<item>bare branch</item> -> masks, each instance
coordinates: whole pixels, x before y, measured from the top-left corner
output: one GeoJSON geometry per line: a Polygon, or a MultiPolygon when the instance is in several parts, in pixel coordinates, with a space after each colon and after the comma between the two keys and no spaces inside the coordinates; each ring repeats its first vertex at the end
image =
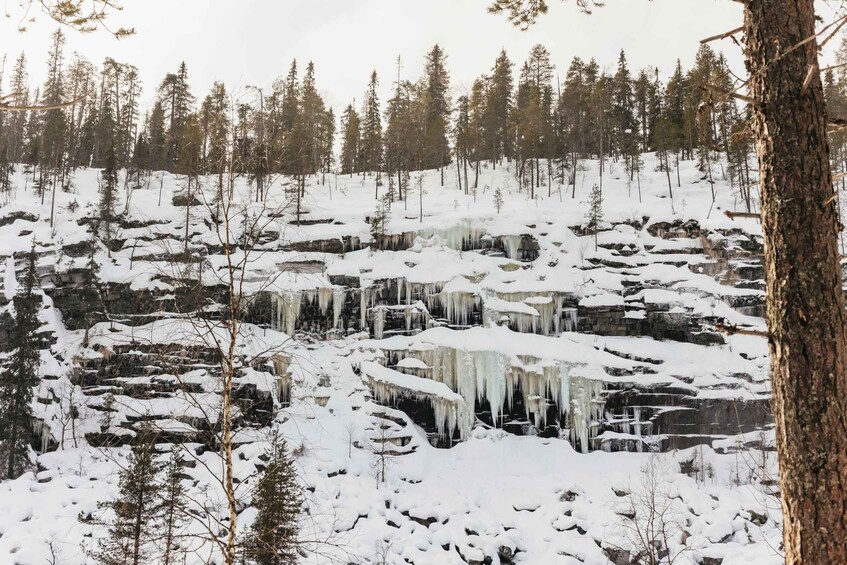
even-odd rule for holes
{"type": "Polygon", "coordinates": [[[720,40],[734,35],[738,33],[743,31],[743,26],[734,29],[727,32],[705,38],[705,39],[700,40],[700,44],[705,44],[714,41],[720,40]]]}

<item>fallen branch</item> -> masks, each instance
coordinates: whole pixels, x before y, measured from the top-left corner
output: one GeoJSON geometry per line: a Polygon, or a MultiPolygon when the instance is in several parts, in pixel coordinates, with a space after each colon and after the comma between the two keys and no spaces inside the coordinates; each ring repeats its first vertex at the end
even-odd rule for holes
{"type": "Polygon", "coordinates": [[[714,329],[722,333],[726,333],[728,335],[747,335],[768,338],[769,336],[768,332],[764,332],[759,330],[756,330],[741,328],[737,325],[715,324],[714,329]]]}
{"type": "Polygon", "coordinates": [[[725,215],[729,218],[734,220],[736,218],[745,218],[760,219],[760,213],[741,212],[725,211],[725,215]]]}

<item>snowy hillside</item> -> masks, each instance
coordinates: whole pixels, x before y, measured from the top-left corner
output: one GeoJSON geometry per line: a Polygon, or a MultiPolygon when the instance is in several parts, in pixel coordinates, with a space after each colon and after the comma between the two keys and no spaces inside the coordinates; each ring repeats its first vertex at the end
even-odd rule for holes
{"type": "MultiPolygon", "coordinates": [[[[268,188],[270,205],[254,203],[255,188],[239,177],[233,198],[240,210],[231,219],[235,274],[245,291],[237,353],[244,362],[235,378],[235,472],[243,501],[238,530],[246,530],[256,513],[248,504],[271,429],[281,430],[295,457],[308,508],[301,525],[303,563],[442,564],[623,564],[640,551],[633,532],[650,490],[669,526],[665,549],[685,564],[780,563],[781,530],[769,400],[767,344],[762,336],[726,333],[725,329],[764,331],[760,225],[753,219],[730,219],[723,212],[742,209],[738,196],[714,164],[716,200],[696,162],[681,162],[679,187],[647,153],[639,179],[630,179],[622,164],[608,162],[602,180],[602,220],[595,236],[587,218],[591,188],[600,184],[597,161],[584,161],[573,186],[541,185],[530,200],[507,165],[482,167],[478,188],[467,195],[449,170],[442,188],[438,171],[413,173],[407,198],[392,203],[381,232],[371,228],[386,186],[376,187],[375,176],[309,177],[298,223],[289,185],[280,178],[268,188]],[[262,233],[243,234],[253,224],[262,233]]],[[[212,344],[227,337],[218,320],[229,269],[214,200],[218,177],[201,177],[201,191],[186,195],[186,178],[156,172],[119,194],[110,241],[92,235],[99,200],[100,170],[78,169],[69,192],[57,192],[51,228],[51,193],[34,193],[32,177],[18,167],[9,201],[0,209],[5,317],[10,314],[27,253],[34,244],[45,305],[39,314],[45,342],[34,409],[39,426],[37,469],[0,486],[0,561],[25,565],[87,562],[86,549],[107,533],[96,504],[117,495],[117,475],[142,422],[153,423],[162,455],[179,442],[190,455],[184,472],[195,518],[186,527],[186,563],[220,562],[216,546],[201,539],[225,520],[221,459],[209,443],[222,412],[218,363],[212,344]],[[186,314],[190,298],[210,317],[205,327],[186,314]]]]}

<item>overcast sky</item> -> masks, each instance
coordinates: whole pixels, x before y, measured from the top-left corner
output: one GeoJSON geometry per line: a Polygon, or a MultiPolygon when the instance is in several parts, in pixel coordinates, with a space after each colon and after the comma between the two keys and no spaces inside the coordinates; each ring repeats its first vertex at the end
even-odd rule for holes
{"type": "MultiPolygon", "coordinates": [[[[105,33],[82,35],[68,30],[68,52],[76,51],[98,64],[107,56],[139,66],[145,90],[143,99],[149,105],[159,80],[185,60],[196,97],[203,98],[214,80],[223,80],[229,87],[268,86],[274,77],[286,72],[292,58],[315,62],[319,89],[336,109],[354,98],[361,99],[370,71],[375,68],[381,77],[383,100],[396,74],[395,59],[402,56],[404,79],[420,76],[424,54],[436,42],[446,49],[454,93],[466,92],[475,77],[489,70],[500,48],[506,48],[514,63],[521,63],[534,43],[542,43],[551,51],[553,60],[562,76],[574,56],[595,57],[601,65],[612,70],[620,50],[625,49],[632,68],[657,65],[665,78],[678,59],[690,66],[701,38],[727,31],[741,24],[741,4],[730,0],[608,0],[605,8],[595,10],[591,16],[580,13],[571,3],[552,0],[550,13],[526,33],[515,29],[501,16],[486,14],[487,0],[124,0],[125,12],[112,19],[111,26],[135,26],[137,35],[118,41],[105,33]]],[[[12,12],[12,18],[0,22],[0,50],[14,59],[21,50],[27,51],[33,83],[42,81],[49,35],[56,25],[41,16],[25,34],[15,32],[20,15],[12,12]]],[[[736,72],[743,71],[740,49],[727,40],[712,45],[725,52],[736,72]]],[[[17,0],[6,3],[15,7],[17,0]]]]}

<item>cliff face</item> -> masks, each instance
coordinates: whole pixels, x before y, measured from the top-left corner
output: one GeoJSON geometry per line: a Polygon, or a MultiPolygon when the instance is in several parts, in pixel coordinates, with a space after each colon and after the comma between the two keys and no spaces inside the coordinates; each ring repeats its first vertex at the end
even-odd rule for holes
{"type": "MultiPolygon", "coordinates": [[[[586,203],[569,197],[571,187],[542,200],[528,201],[507,169],[483,172],[485,188],[469,195],[439,184],[438,172],[423,173],[423,211],[415,194],[392,205],[385,233],[371,234],[373,177],[339,178],[308,185],[303,215],[296,217],[285,185],[270,187],[272,202],[253,203],[246,180],[238,179],[229,223],[213,199],[215,179],[200,179],[210,198],[182,198],[182,179],[168,175],[128,183],[106,239],[97,209],[97,170],[77,171],[72,192],[57,194],[60,213],[54,226],[21,172],[16,175],[17,197],[0,211],[0,240],[5,241],[5,317],[25,253],[35,243],[44,298],[42,364],[33,447],[42,452],[88,449],[115,450],[133,442],[142,421],[154,424],[162,443],[184,443],[200,456],[214,454],[220,421],[219,337],[226,322],[230,274],[242,293],[235,388],[237,444],[244,462],[253,464],[270,424],[280,425],[298,446],[312,487],[326,486],[342,474],[363,474],[364,460],[392,458],[401,481],[428,481],[422,460],[443,461],[473,453],[486,460],[506,446],[540,459],[537,465],[572,464],[502,433],[586,453],[597,451],[660,452],[704,446],[720,467],[743,445],[771,449],[766,340],[755,335],[727,334],[725,329],[764,331],[761,239],[756,222],[724,217],[734,200],[732,187],[720,182],[716,204],[692,165],[672,202],[664,196],[662,173],[644,176],[641,202],[621,169],[604,178],[604,217],[597,230],[586,229],[586,203]],[[499,215],[491,199],[495,186],[507,193],[499,215]],[[333,431],[333,439],[320,446],[313,425],[333,431]],[[224,244],[228,238],[237,267],[230,270],[224,244]],[[491,453],[478,450],[494,439],[491,453]]],[[[464,562],[511,562],[521,551],[536,556],[531,562],[548,562],[528,538],[509,539],[502,533],[455,549],[464,562]]],[[[394,498],[387,522],[445,524],[442,510],[416,515],[406,499],[394,498]]],[[[590,171],[577,180],[583,200],[594,179],[590,171]]],[[[354,521],[339,531],[375,534],[354,521]]],[[[632,472],[640,460],[616,454],[632,472]]],[[[44,471],[56,462],[49,453],[38,460],[44,471]]],[[[580,537],[597,525],[580,524],[580,537]]]]}

